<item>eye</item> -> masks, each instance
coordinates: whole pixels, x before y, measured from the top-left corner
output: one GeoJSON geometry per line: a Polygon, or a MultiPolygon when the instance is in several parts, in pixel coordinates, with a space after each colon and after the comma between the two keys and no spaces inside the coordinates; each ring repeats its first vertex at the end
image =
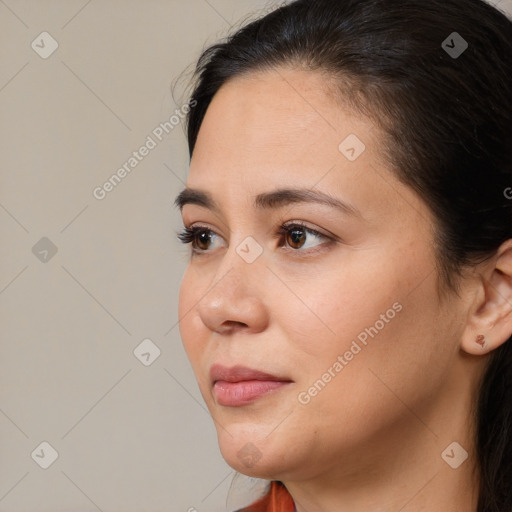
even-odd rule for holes
{"type": "MultiPolygon", "coordinates": [[[[310,237],[322,240],[332,240],[331,238],[323,234],[318,231],[308,227],[300,221],[293,221],[293,222],[281,225],[275,237],[276,238],[283,237],[284,240],[294,252],[311,252],[308,250],[312,247],[309,241],[310,237]]],[[[313,248],[314,246],[322,245],[323,244],[313,244],[313,248]]]]}
{"type": "MultiPolygon", "coordinates": [[[[281,239],[289,246],[284,250],[295,252],[303,252],[307,253],[316,251],[310,251],[312,247],[315,247],[323,244],[310,243],[309,238],[332,241],[332,238],[308,227],[300,221],[294,221],[280,226],[273,238],[277,239],[281,239]]],[[[178,234],[178,239],[185,244],[191,244],[193,253],[205,253],[212,249],[209,244],[220,236],[209,228],[198,226],[192,227],[185,227],[182,232],[178,234]]]]}
{"type": "Polygon", "coordinates": [[[185,227],[182,232],[178,234],[178,238],[182,243],[187,244],[191,244],[193,252],[199,253],[205,252],[210,248],[205,247],[213,238],[218,236],[214,231],[208,228],[199,226],[192,227],[185,227]]]}

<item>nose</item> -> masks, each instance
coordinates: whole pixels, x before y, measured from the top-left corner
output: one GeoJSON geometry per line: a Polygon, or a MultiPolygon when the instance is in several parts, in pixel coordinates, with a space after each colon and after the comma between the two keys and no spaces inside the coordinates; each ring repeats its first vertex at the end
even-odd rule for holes
{"type": "Polygon", "coordinates": [[[254,262],[249,263],[242,258],[235,248],[230,247],[223,257],[222,262],[218,267],[210,286],[199,301],[197,307],[198,314],[205,326],[212,331],[221,334],[229,334],[240,330],[253,333],[264,331],[268,323],[268,309],[265,303],[265,284],[267,280],[262,278],[262,274],[269,272],[264,263],[263,254],[254,262]]]}

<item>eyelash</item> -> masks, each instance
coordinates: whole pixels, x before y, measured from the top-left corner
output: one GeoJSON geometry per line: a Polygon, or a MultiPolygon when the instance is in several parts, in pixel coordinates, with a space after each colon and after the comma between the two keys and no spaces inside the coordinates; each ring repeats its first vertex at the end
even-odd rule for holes
{"type": "MultiPolygon", "coordinates": [[[[198,249],[193,244],[196,240],[198,234],[205,232],[217,235],[214,231],[208,228],[200,226],[194,227],[185,227],[182,232],[178,234],[178,239],[185,244],[192,244],[192,248],[192,252],[198,254],[204,254],[210,251],[206,250],[198,249]]],[[[332,242],[332,238],[316,230],[310,228],[300,221],[295,221],[281,225],[273,237],[275,240],[284,237],[296,228],[300,228],[309,234],[328,240],[332,242]]],[[[291,248],[287,250],[297,253],[303,253],[310,254],[318,252],[322,250],[317,248],[303,250],[291,248]]]]}

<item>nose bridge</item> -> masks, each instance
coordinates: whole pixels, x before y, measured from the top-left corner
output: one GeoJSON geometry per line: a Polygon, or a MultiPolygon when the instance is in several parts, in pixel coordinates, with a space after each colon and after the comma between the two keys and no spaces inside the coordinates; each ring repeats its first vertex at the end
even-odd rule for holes
{"type": "Polygon", "coordinates": [[[266,316],[261,274],[266,271],[263,254],[263,247],[253,238],[248,236],[236,245],[231,245],[223,255],[222,262],[218,267],[208,291],[198,305],[199,314],[204,322],[211,330],[218,331],[225,326],[234,322],[246,324],[253,329],[262,329],[266,316]]]}
{"type": "Polygon", "coordinates": [[[258,275],[265,271],[264,256],[264,247],[255,238],[246,232],[241,234],[241,238],[233,236],[234,240],[224,254],[222,258],[222,262],[217,270],[218,277],[225,275],[229,279],[233,279],[236,283],[240,278],[241,282],[249,283],[253,281],[253,274],[254,278],[253,286],[258,280],[258,275]]]}
{"type": "Polygon", "coordinates": [[[258,296],[261,282],[261,275],[265,270],[263,251],[263,247],[251,236],[246,236],[242,241],[230,246],[225,253],[218,269],[212,286],[217,289],[218,293],[240,300],[244,300],[249,296],[258,296]]]}

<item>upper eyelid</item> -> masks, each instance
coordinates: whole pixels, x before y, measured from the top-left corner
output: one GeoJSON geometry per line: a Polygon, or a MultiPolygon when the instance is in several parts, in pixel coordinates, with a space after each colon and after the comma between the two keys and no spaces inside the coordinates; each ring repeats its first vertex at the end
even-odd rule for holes
{"type": "MultiPolygon", "coordinates": [[[[279,224],[278,231],[282,229],[289,229],[293,227],[300,227],[307,231],[311,232],[317,235],[327,238],[337,238],[333,235],[328,233],[324,233],[318,228],[312,227],[302,221],[289,221],[279,224]]],[[[210,227],[204,225],[192,223],[190,226],[183,226],[187,229],[209,231],[213,233],[218,236],[223,236],[218,233],[218,231],[210,227]]],[[[272,228],[267,231],[272,232],[272,228]]]]}
{"type": "Polygon", "coordinates": [[[279,230],[284,229],[289,229],[294,227],[298,227],[302,228],[306,231],[314,234],[321,237],[325,238],[330,239],[334,238],[334,235],[329,235],[331,234],[324,233],[319,229],[311,227],[303,222],[295,221],[289,221],[280,225],[279,230]]]}

